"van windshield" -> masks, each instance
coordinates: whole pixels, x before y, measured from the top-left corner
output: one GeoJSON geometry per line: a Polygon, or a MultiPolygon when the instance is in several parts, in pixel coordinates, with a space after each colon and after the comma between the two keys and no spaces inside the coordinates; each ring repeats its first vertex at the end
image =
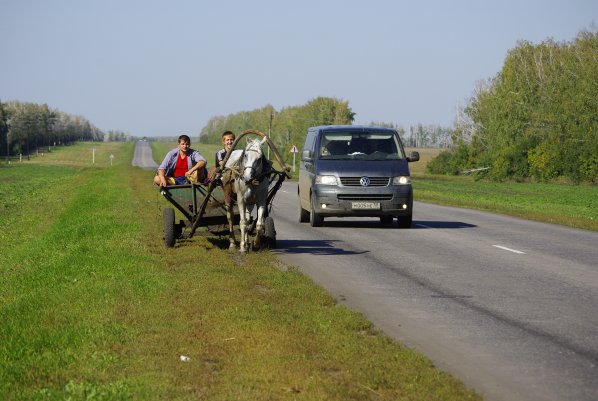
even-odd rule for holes
{"type": "Polygon", "coordinates": [[[318,154],[320,159],[338,160],[392,160],[403,159],[404,155],[395,135],[392,133],[367,133],[361,132],[357,133],[347,132],[333,132],[325,133],[321,138],[319,152],[318,154]]]}

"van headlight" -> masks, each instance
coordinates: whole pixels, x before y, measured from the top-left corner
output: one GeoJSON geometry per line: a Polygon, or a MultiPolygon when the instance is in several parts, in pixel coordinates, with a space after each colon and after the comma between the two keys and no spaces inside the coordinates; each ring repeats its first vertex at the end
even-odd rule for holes
{"type": "Polygon", "coordinates": [[[406,185],[411,184],[411,180],[409,176],[397,176],[392,178],[392,185],[406,185]]]}
{"type": "Polygon", "coordinates": [[[338,182],[336,177],[335,176],[325,175],[316,175],[315,182],[316,184],[331,185],[338,185],[338,182]]]}

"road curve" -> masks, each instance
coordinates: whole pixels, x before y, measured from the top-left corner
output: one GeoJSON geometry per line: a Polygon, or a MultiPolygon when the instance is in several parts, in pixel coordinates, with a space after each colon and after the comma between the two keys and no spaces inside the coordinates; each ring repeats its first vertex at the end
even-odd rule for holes
{"type": "Polygon", "coordinates": [[[294,265],[325,288],[340,302],[362,313],[388,335],[428,356],[439,368],[449,371],[488,400],[598,400],[598,233],[527,221],[494,214],[415,202],[414,227],[408,230],[380,226],[378,219],[326,219],[324,227],[315,228],[296,222],[297,206],[296,183],[288,181],[276,195],[272,215],[275,221],[278,243],[277,255],[285,262],[294,265]]]}

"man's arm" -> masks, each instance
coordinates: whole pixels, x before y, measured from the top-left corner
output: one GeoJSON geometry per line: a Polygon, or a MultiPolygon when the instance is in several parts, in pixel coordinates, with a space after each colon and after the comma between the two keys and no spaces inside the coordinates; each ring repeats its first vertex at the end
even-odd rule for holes
{"type": "Polygon", "coordinates": [[[185,174],[185,176],[189,177],[192,173],[198,170],[206,167],[207,162],[205,158],[198,152],[195,150],[190,154],[191,160],[195,163],[185,174]]]}
{"type": "Polygon", "coordinates": [[[166,175],[166,171],[171,163],[172,163],[173,157],[177,157],[174,155],[178,155],[178,148],[173,150],[169,151],[158,168],[158,173],[156,178],[154,181],[157,185],[162,186],[167,186],[166,175]]]}
{"type": "Polygon", "coordinates": [[[192,168],[185,173],[186,176],[188,176],[197,170],[205,167],[206,165],[206,161],[204,160],[199,160],[192,168]]]}
{"type": "Polygon", "coordinates": [[[163,169],[159,169],[157,174],[154,179],[154,183],[159,186],[162,187],[168,186],[167,185],[165,174],[165,172],[163,169]]]}

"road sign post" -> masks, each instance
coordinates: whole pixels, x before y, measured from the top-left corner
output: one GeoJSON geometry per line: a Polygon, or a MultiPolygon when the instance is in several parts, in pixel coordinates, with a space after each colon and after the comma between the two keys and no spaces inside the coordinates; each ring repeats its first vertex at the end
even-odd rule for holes
{"type": "Polygon", "coordinates": [[[296,145],[293,145],[290,151],[293,155],[293,172],[297,171],[296,170],[295,163],[296,165],[296,155],[298,152],[298,147],[297,149],[296,145]]]}

